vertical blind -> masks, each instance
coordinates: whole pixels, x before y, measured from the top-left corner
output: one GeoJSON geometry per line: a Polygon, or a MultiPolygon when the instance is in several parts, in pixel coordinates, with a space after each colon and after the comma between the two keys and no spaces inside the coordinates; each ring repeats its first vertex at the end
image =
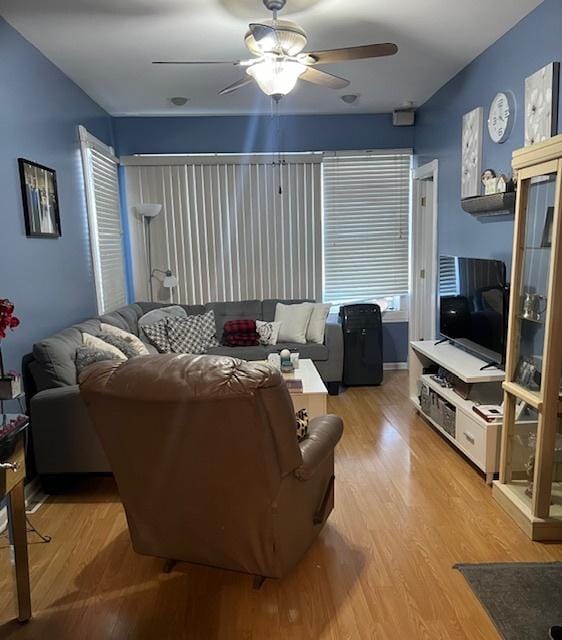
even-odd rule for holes
{"type": "Polygon", "coordinates": [[[377,297],[405,295],[409,289],[409,227],[411,154],[406,152],[396,153],[369,153],[328,156],[323,161],[324,233],[324,300],[336,304],[377,297]]]}
{"type": "MultiPolygon", "coordinates": [[[[157,203],[163,205],[162,213],[151,222],[152,263],[155,268],[172,271],[178,278],[178,287],[171,292],[172,300],[185,304],[197,304],[211,301],[277,298],[322,298],[321,169],[320,158],[312,154],[286,157],[282,164],[269,157],[202,157],[192,156],[161,158],[157,162],[146,157],[125,159],[129,215],[137,299],[145,299],[149,295],[145,253],[146,227],[135,211],[135,203],[157,203]]],[[[167,293],[153,280],[154,299],[162,299],[167,293]]]]}
{"type": "Polygon", "coordinates": [[[80,134],[88,213],[90,240],[98,307],[100,313],[111,311],[127,303],[125,264],[119,199],[118,162],[111,149],[95,138],[80,126],[80,134]]]}

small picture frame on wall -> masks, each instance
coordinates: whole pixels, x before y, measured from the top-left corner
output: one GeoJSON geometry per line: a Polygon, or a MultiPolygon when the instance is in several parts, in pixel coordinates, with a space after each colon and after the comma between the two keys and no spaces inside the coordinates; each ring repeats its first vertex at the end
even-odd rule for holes
{"type": "Polygon", "coordinates": [[[554,212],[554,207],[551,206],[547,208],[541,243],[541,248],[551,248],[552,244],[552,231],[554,212]]]}
{"type": "Polygon", "coordinates": [[[27,237],[52,238],[57,238],[61,236],[61,229],[56,174],[55,170],[19,157],[18,162],[22,195],[24,218],[26,233],[27,237]]]}

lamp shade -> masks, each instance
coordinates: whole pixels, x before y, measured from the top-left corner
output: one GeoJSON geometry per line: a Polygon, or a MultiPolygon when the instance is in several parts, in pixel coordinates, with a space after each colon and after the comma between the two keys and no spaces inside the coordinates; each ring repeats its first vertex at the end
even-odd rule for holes
{"type": "Polygon", "coordinates": [[[162,209],[162,204],[150,203],[142,203],[135,206],[137,212],[141,217],[150,218],[156,217],[160,213],[162,209]]]}
{"type": "Polygon", "coordinates": [[[291,92],[300,76],[306,71],[307,67],[297,61],[280,58],[267,55],[263,60],[247,68],[247,74],[254,78],[262,91],[267,95],[286,95],[291,92]]]}

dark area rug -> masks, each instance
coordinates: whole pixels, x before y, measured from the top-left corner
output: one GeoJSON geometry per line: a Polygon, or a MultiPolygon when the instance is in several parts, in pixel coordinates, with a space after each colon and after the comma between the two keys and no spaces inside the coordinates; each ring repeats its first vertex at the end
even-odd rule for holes
{"type": "Polygon", "coordinates": [[[552,563],[461,564],[455,566],[463,575],[486,610],[504,640],[549,640],[549,628],[554,625],[562,625],[562,562],[552,563]]]}

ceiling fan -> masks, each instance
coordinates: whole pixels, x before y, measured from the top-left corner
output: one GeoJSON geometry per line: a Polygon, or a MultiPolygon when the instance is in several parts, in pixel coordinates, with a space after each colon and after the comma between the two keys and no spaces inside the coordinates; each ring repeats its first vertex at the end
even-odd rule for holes
{"type": "Polygon", "coordinates": [[[251,24],[245,36],[245,45],[255,57],[246,60],[228,61],[156,61],[152,64],[189,65],[212,64],[229,64],[246,68],[246,76],[220,91],[219,95],[229,94],[255,81],[263,92],[278,101],[294,88],[299,78],[311,83],[334,89],[342,89],[350,84],[347,80],[314,67],[318,64],[327,64],[360,59],[390,56],[397,53],[398,47],[392,43],[384,43],[312,52],[303,52],[307,42],[306,32],[297,24],[288,20],[279,20],[277,14],[285,5],[288,0],[263,0],[264,6],[273,13],[273,19],[251,24]]]}

